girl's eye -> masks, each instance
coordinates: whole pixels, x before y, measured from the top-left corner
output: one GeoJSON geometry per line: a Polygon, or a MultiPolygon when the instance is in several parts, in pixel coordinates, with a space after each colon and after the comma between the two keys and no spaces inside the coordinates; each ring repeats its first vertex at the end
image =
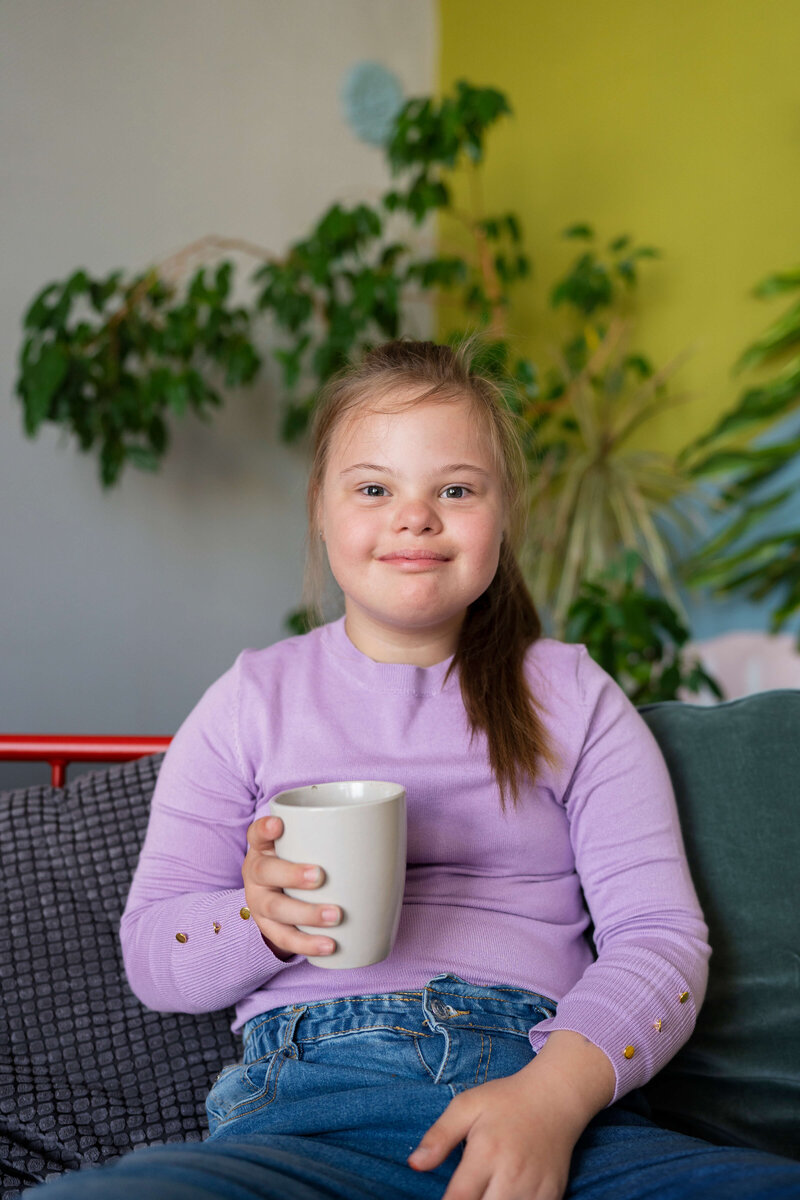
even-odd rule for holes
{"type": "Polygon", "coordinates": [[[468,493],[470,490],[463,485],[451,485],[444,489],[444,495],[449,499],[463,499],[468,493]]]}
{"type": "Polygon", "coordinates": [[[366,485],[360,489],[361,493],[369,497],[380,497],[387,490],[381,485],[366,485]]]}

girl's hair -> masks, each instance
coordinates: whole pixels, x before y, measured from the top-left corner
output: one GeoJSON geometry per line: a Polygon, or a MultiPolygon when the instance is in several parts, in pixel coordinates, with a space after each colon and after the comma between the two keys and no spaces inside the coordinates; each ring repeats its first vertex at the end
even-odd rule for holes
{"type": "Polygon", "coordinates": [[[541,759],[554,764],[552,751],[524,674],[525,652],[541,635],[541,624],[516,558],[524,537],[528,505],[528,473],[517,422],[498,383],[472,367],[481,339],[476,332],[455,347],[402,339],[379,345],[339,371],[322,389],[312,424],[312,460],[307,493],[309,532],[303,602],[316,619],[324,620],[322,609],[324,554],[319,528],[319,506],[333,437],[337,429],[359,408],[377,407],[390,412],[426,402],[469,401],[487,433],[504,495],[506,522],[497,572],[487,590],[468,607],[448,674],[458,667],[461,690],[473,737],[479,730],[486,733],[490,763],[497,780],[503,812],[508,791],[516,807],[522,776],[535,780],[541,759]]]}

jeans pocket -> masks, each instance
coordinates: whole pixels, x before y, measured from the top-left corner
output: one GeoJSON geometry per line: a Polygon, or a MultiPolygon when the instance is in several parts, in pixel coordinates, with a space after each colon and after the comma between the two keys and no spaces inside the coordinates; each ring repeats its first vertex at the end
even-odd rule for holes
{"type": "Polygon", "coordinates": [[[223,1067],[206,1099],[206,1109],[210,1133],[214,1134],[220,1126],[239,1119],[268,1104],[274,1099],[277,1079],[288,1052],[291,1057],[293,1047],[280,1048],[253,1062],[242,1062],[223,1067]]]}

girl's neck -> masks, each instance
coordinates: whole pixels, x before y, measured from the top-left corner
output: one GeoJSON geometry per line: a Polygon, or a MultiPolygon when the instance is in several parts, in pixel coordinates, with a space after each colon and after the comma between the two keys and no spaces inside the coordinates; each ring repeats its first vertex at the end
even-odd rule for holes
{"type": "Polygon", "coordinates": [[[375,625],[361,617],[357,621],[347,614],[345,618],[345,631],[352,644],[362,653],[376,662],[406,664],[422,667],[429,667],[441,662],[455,654],[461,621],[457,625],[433,630],[395,630],[382,626],[375,625]]]}

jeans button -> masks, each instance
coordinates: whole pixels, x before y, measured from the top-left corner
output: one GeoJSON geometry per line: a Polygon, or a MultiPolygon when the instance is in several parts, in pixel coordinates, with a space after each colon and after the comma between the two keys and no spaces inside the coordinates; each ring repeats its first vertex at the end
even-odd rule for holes
{"type": "Polygon", "coordinates": [[[439,1018],[447,1018],[450,1014],[450,1010],[448,1006],[437,999],[433,999],[431,1002],[431,1009],[434,1015],[439,1018]]]}

